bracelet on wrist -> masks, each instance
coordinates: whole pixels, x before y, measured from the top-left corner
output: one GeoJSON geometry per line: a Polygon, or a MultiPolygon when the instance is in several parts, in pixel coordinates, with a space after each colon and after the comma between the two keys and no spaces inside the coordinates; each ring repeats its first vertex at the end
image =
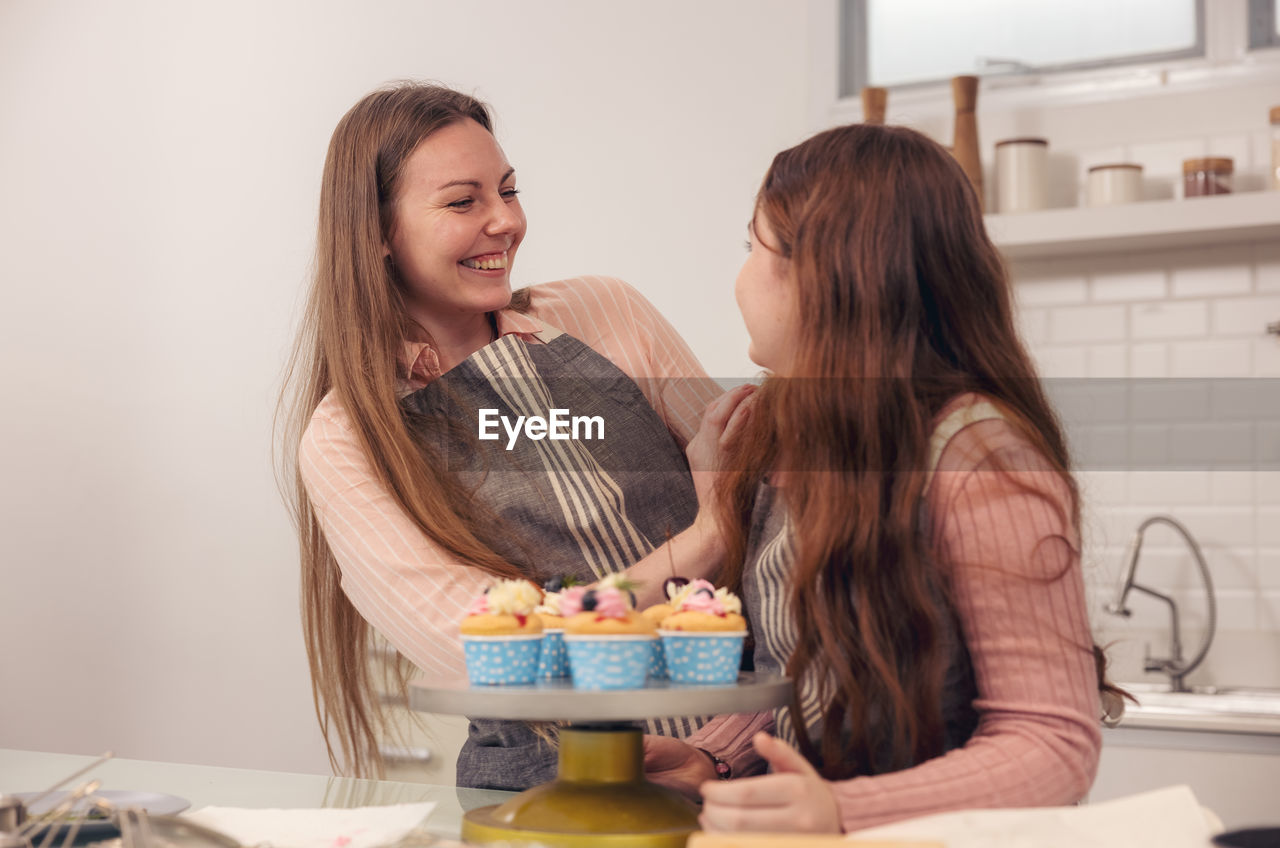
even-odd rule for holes
{"type": "Polygon", "coordinates": [[[698,748],[701,752],[709,758],[713,766],[718,780],[731,780],[732,770],[730,765],[706,749],[698,748]]]}

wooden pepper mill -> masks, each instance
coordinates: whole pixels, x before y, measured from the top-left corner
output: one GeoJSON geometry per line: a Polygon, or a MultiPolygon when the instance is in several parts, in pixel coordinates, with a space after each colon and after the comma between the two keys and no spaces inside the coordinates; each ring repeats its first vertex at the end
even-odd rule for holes
{"type": "Polygon", "coordinates": [[[863,122],[869,124],[884,124],[885,120],[887,101],[887,89],[882,87],[864,87],[861,91],[863,114],[863,122]]]}
{"type": "Polygon", "coordinates": [[[955,112],[953,154],[968,177],[977,194],[980,206],[984,205],[983,180],[975,110],[977,97],[978,77],[965,75],[955,77],[951,80],[955,112]]]}

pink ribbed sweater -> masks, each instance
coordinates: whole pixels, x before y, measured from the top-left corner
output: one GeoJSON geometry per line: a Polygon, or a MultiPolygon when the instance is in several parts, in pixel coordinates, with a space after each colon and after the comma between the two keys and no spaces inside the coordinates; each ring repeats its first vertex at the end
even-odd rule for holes
{"type": "MultiPolygon", "coordinates": [[[[1079,554],[1079,541],[1066,484],[1010,425],[999,419],[969,424],[948,441],[926,495],[935,539],[941,542],[964,636],[973,660],[979,695],[975,705],[980,717],[974,736],[961,748],[903,771],[833,783],[846,832],[905,818],[957,809],[1070,804],[1082,798],[1093,781],[1101,743],[1098,695],[1079,554]]],[[[762,764],[749,743],[754,732],[771,728],[773,714],[721,716],[686,740],[730,762],[736,774],[758,773],[762,764]]]]}

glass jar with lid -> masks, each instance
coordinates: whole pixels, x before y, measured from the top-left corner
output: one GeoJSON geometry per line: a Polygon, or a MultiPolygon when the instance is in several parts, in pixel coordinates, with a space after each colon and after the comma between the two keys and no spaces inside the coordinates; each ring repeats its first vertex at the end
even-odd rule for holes
{"type": "Polygon", "coordinates": [[[1184,197],[1188,198],[1231,193],[1232,189],[1234,164],[1233,159],[1229,157],[1203,157],[1183,160],[1184,197]]]}

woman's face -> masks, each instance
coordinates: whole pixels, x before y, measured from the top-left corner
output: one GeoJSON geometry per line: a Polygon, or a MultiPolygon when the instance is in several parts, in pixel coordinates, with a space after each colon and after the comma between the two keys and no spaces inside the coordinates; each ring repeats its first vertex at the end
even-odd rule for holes
{"type": "Polygon", "coordinates": [[[384,245],[406,290],[409,314],[429,329],[506,307],[511,297],[510,269],[526,229],[526,219],[516,193],[514,172],[493,136],[474,120],[465,119],[432,133],[410,154],[401,173],[391,233],[384,245]]]}
{"type": "Polygon", "coordinates": [[[793,351],[796,308],[794,286],[788,273],[789,261],[776,251],[777,241],[766,216],[758,208],[749,226],[749,254],[740,271],[735,284],[735,296],[750,338],[748,354],[753,362],[777,374],[785,374],[793,351]]]}

